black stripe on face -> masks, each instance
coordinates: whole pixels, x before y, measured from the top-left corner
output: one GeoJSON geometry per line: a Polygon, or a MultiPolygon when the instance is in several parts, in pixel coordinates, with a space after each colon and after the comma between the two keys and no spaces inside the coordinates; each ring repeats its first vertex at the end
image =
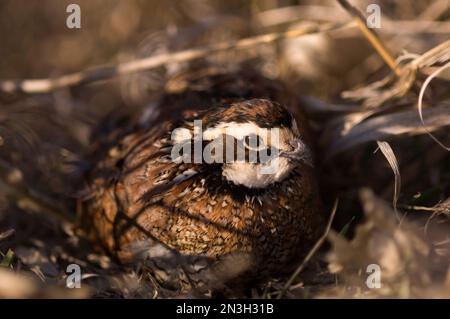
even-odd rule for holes
{"type": "Polygon", "coordinates": [[[222,135],[212,141],[191,139],[180,146],[178,155],[182,157],[182,162],[186,163],[209,164],[218,164],[238,162],[243,162],[257,164],[267,163],[275,153],[276,149],[272,147],[266,147],[261,139],[252,143],[249,141],[253,138],[251,136],[247,136],[243,139],[237,139],[233,136],[229,135],[222,135]]]}

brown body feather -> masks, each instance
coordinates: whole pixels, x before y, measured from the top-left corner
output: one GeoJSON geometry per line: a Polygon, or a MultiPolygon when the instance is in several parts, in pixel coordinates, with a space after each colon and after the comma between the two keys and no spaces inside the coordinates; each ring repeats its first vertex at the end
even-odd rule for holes
{"type": "MultiPolygon", "coordinates": [[[[82,209],[79,220],[81,227],[89,237],[125,262],[130,258],[130,247],[139,242],[148,240],[184,256],[199,256],[214,264],[232,254],[246,254],[249,258],[240,272],[255,278],[277,273],[314,243],[323,230],[323,225],[314,170],[306,165],[298,165],[285,180],[261,189],[250,189],[224,181],[219,170],[212,168],[200,168],[195,164],[175,164],[168,159],[167,145],[171,130],[181,124],[199,117],[207,121],[214,115],[209,112],[216,106],[253,98],[264,98],[284,104],[295,117],[302,137],[309,143],[310,139],[306,122],[294,99],[286,91],[280,83],[266,79],[252,72],[225,74],[208,70],[201,73],[185,75],[179,78],[176,92],[167,93],[158,101],[156,118],[144,125],[130,124],[117,128],[101,141],[97,142],[93,157],[94,167],[87,176],[89,196],[81,202],[82,209]],[[189,178],[176,178],[182,174],[195,173],[189,178]]],[[[253,116],[264,113],[266,106],[262,104],[255,107],[253,116]]],[[[220,114],[224,117],[233,116],[226,110],[220,114]]]]}

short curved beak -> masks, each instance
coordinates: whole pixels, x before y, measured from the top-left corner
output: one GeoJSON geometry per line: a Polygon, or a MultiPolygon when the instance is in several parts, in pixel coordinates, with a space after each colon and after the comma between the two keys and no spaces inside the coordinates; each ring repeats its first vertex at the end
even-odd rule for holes
{"type": "Polygon", "coordinates": [[[311,167],[315,166],[314,165],[311,151],[307,145],[303,143],[300,139],[296,139],[292,144],[293,150],[291,151],[286,151],[280,152],[279,156],[287,158],[291,160],[299,163],[303,163],[311,167]]]}

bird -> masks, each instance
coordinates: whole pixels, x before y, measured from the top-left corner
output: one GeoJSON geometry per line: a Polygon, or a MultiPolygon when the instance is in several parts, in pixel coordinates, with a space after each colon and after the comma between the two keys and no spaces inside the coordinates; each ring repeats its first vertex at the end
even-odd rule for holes
{"type": "Polygon", "coordinates": [[[322,233],[324,226],[317,180],[314,166],[313,141],[306,118],[295,96],[280,81],[266,78],[257,71],[245,67],[232,71],[210,67],[179,74],[168,80],[163,93],[146,108],[134,114],[121,117],[93,139],[89,160],[91,164],[85,175],[84,195],[79,201],[78,228],[90,241],[123,263],[129,263],[138,258],[146,258],[161,281],[173,288],[209,286],[221,286],[238,282],[258,281],[283,272],[315,243],[322,233]],[[202,154],[210,154],[211,159],[197,158],[195,147],[202,154]],[[214,152],[206,153],[207,146],[215,145],[214,152]],[[231,158],[222,159],[231,148],[231,158]],[[258,154],[250,162],[249,154],[258,154]],[[238,159],[238,151],[245,155],[238,159]]]}

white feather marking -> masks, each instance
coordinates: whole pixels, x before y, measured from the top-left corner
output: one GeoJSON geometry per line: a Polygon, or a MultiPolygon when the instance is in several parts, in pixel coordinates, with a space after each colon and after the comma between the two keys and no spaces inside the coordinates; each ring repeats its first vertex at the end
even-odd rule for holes
{"type": "Polygon", "coordinates": [[[269,129],[260,127],[253,122],[244,123],[228,122],[226,123],[222,122],[215,126],[207,129],[203,133],[203,139],[205,140],[212,141],[219,138],[223,135],[227,135],[232,136],[237,139],[242,139],[247,136],[252,134],[256,134],[263,140],[264,144],[280,149],[284,149],[286,147],[283,136],[289,131],[285,128],[273,128],[269,129]]]}
{"type": "Polygon", "coordinates": [[[262,170],[262,165],[257,165],[250,163],[237,162],[229,164],[225,164],[222,173],[227,180],[237,185],[242,185],[251,188],[263,188],[272,183],[281,181],[286,178],[292,168],[288,160],[284,158],[274,158],[271,162],[275,161],[276,170],[271,173],[264,173],[262,170]]]}
{"type": "Polygon", "coordinates": [[[176,176],[173,181],[174,183],[178,184],[198,174],[198,171],[197,171],[193,169],[188,169],[181,174],[176,176]]]}

